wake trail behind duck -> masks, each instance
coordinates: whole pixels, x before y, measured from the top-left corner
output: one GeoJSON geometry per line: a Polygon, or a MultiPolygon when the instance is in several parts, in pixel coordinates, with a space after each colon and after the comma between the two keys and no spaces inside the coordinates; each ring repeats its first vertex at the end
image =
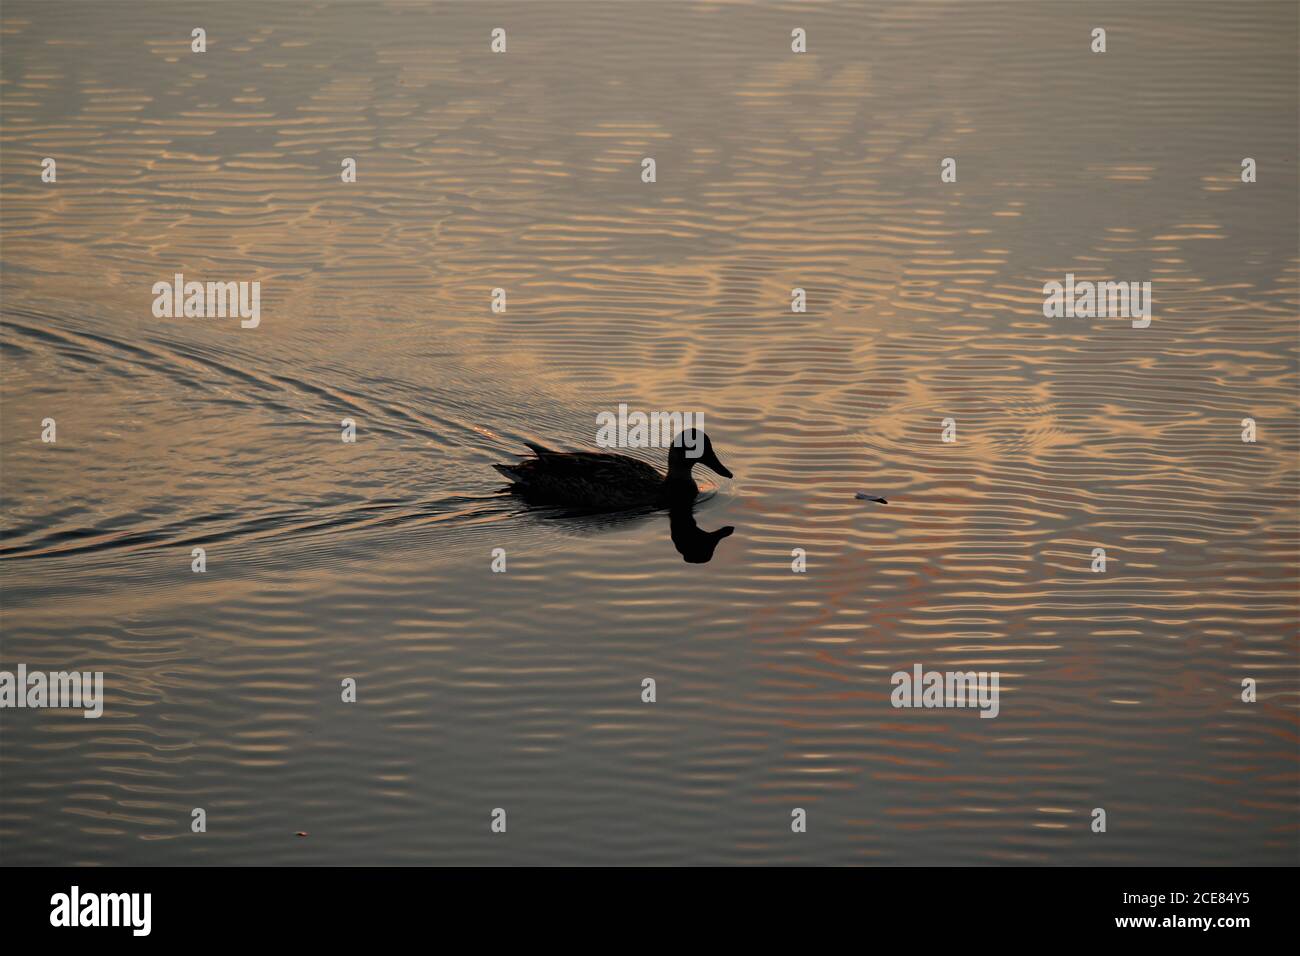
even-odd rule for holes
{"type": "MultiPolygon", "coordinates": [[[[298,365],[206,341],[128,341],[74,318],[10,307],[0,318],[0,340],[13,404],[36,383],[60,396],[108,394],[107,406],[61,413],[59,443],[43,447],[37,437],[7,428],[5,533],[0,560],[53,559],[200,547],[259,551],[310,538],[352,547],[365,537],[401,548],[403,533],[438,526],[440,536],[483,533],[480,527],[516,512],[516,505],[497,496],[502,481],[486,465],[518,448],[524,434],[500,433],[482,422],[526,421],[528,433],[559,434],[571,428],[570,396],[541,391],[534,377],[526,394],[503,369],[460,363],[454,355],[430,370],[428,384],[351,368],[336,358],[328,364],[298,365]],[[89,488],[60,509],[40,500],[56,485],[50,463],[95,477],[89,488]],[[131,480],[144,458],[161,454],[180,437],[194,451],[169,457],[169,487],[131,480]],[[347,416],[357,423],[355,457],[322,465],[322,458],[341,454],[339,422],[347,416]],[[237,471],[249,493],[233,498],[221,472],[237,471]],[[89,431],[97,434],[94,442],[80,441],[89,431]]],[[[527,524],[511,532],[528,536],[541,533],[527,524]]]]}

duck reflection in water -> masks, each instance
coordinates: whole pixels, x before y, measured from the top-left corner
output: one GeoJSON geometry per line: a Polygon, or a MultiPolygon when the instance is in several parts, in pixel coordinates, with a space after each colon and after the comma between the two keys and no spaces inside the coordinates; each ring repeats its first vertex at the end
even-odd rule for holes
{"type": "Polygon", "coordinates": [[[715,549],[721,540],[731,535],[735,530],[734,526],[725,526],[713,531],[705,531],[698,526],[690,506],[673,508],[670,512],[670,525],[672,541],[676,549],[686,562],[700,564],[709,562],[713,558],[715,549]]]}

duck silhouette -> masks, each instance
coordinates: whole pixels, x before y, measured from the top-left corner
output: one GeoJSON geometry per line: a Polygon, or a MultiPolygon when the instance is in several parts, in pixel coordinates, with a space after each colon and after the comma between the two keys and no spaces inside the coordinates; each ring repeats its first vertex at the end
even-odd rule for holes
{"type": "Polygon", "coordinates": [[[691,474],[694,465],[702,464],[723,477],[731,478],[733,473],[720,462],[707,435],[701,430],[688,428],[675,437],[669,451],[667,475],[663,475],[645,462],[620,454],[592,452],[559,452],[531,442],[525,442],[535,455],[510,465],[494,464],[494,468],[513,482],[505,490],[532,504],[565,506],[594,512],[646,508],[689,509],[700,491],[691,474]]]}

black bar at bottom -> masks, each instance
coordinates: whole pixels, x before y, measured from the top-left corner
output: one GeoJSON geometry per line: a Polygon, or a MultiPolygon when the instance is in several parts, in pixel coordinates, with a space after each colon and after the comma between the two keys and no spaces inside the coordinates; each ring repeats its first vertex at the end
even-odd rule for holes
{"type": "Polygon", "coordinates": [[[861,870],[839,869],[437,869],[289,868],[75,869],[8,869],[4,897],[6,940],[30,937],[77,942],[276,942],[337,944],[353,938],[373,944],[455,929],[473,934],[459,944],[441,936],[444,945],[500,944],[503,938],[531,942],[588,940],[609,945],[638,940],[683,943],[676,926],[738,945],[748,937],[770,945],[774,935],[814,943],[829,931],[846,932],[859,942],[950,945],[961,940],[1110,938],[1202,940],[1228,946],[1261,931],[1274,934],[1294,926],[1294,872],[1286,869],[1042,869],[906,868],[861,870]],[[116,921],[118,926],[80,925],[116,921]]]}

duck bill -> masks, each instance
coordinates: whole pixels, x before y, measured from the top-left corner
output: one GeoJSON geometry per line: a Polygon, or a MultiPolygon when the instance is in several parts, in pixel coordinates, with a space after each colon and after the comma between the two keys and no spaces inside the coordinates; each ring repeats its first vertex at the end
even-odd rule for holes
{"type": "Polygon", "coordinates": [[[733,478],[732,472],[722,464],[715,454],[711,451],[700,459],[700,463],[721,476],[729,479],[733,478]]]}

